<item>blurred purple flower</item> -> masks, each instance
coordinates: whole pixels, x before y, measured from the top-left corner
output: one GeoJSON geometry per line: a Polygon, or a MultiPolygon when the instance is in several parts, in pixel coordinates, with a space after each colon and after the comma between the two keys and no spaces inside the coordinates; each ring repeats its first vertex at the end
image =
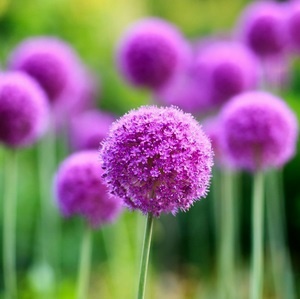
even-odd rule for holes
{"type": "Polygon", "coordinates": [[[74,150],[95,149],[95,150],[99,149],[100,143],[108,134],[110,126],[115,119],[113,115],[103,112],[99,110],[89,110],[77,115],[72,119],[70,129],[70,137],[71,145],[74,150]]]}
{"type": "Polygon", "coordinates": [[[145,213],[153,213],[156,217],[163,213],[170,213],[175,214],[180,210],[187,211],[195,201],[206,195],[209,187],[213,162],[213,154],[210,141],[203,132],[201,127],[191,114],[186,114],[174,107],[160,108],[153,106],[147,106],[131,111],[113,123],[108,137],[103,143],[100,154],[104,171],[104,178],[113,194],[117,195],[124,199],[125,205],[130,209],[138,209],[145,213]]]}
{"type": "Polygon", "coordinates": [[[20,43],[12,53],[9,62],[9,68],[11,69],[24,71],[37,80],[37,81],[43,88],[47,94],[50,101],[55,102],[62,94],[72,81],[74,74],[79,71],[79,65],[80,65],[78,57],[74,50],[65,42],[59,39],[52,37],[33,37],[27,39],[20,43]]]}
{"type": "Polygon", "coordinates": [[[285,50],[287,46],[287,36],[285,26],[285,18],[284,7],[280,4],[274,1],[256,1],[246,7],[241,16],[237,26],[239,36],[259,57],[264,58],[275,55],[282,54],[285,50]]]}
{"type": "Polygon", "coordinates": [[[298,127],[297,120],[292,110],[288,107],[284,101],[266,92],[255,91],[245,93],[237,96],[225,105],[221,113],[221,124],[222,132],[220,140],[221,146],[234,167],[255,171],[284,165],[295,153],[298,134],[298,127]]]}
{"type": "Polygon", "coordinates": [[[47,128],[49,116],[49,108],[46,95],[39,85],[30,77],[24,73],[18,72],[0,73],[0,142],[12,148],[28,146],[34,143],[39,138],[40,138],[47,128]]]}
{"type": "Polygon", "coordinates": [[[63,161],[58,170],[55,177],[54,184],[55,191],[58,205],[61,212],[66,218],[76,214],[83,216],[93,228],[99,227],[109,222],[115,221],[121,210],[122,202],[120,198],[113,196],[109,194],[106,186],[101,178],[102,171],[99,172],[100,165],[98,155],[98,151],[94,150],[95,151],[84,151],[73,154],[63,161]]]}
{"type": "Polygon", "coordinates": [[[194,66],[195,75],[199,83],[199,86],[204,86],[207,90],[208,95],[207,96],[211,107],[215,107],[221,105],[231,97],[244,91],[256,88],[259,82],[261,71],[258,61],[248,48],[238,42],[226,41],[221,41],[219,42],[212,42],[198,51],[194,66]]]}
{"type": "Polygon", "coordinates": [[[190,54],[190,50],[186,41],[176,27],[169,23],[161,19],[155,18],[148,18],[135,23],[124,35],[117,49],[117,65],[120,71],[127,81],[136,86],[154,89],[162,87],[180,68],[188,62],[190,54]]]}
{"type": "Polygon", "coordinates": [[[53,117],[56,127],[60,127],[62,123],[64,123],[75,113],[79,112],[87,107],[91,108],[98,93],[96,81],[94,77],[88,70],[72,47],[65,42],[56,37],[35,37],[29,38],[20,43],[11,54],[8,64],[9,69],[17,70],[25,72],[35,79],[42,87],[45,91],[51,104],[53,117]]]}

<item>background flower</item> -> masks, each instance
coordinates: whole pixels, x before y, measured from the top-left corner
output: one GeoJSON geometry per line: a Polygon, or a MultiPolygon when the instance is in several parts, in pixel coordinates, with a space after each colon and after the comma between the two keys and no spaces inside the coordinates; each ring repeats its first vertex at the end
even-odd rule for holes
{"type": "Polygon", "coordinates": [[[10,147],[18,147],[29,146],[42,136],[47,127],[49,115],[49,108],[46,95],[40,87],[32,78],[25,74],[20,72],[9,72],[0,74],[0,142],[10,147]]]}
{"type": "Polygon", "coordinates": [[[87,219],[88,223],[95,228],[107,223],[115,220],[119,214],[123,202],[115,196],[109,195],[107,188],[101,178],[101,169],[99,172],[100,165],[98,157],[98,152],[96,151],[85,151],[76,153],[67,158],[60,166],[55,177],[54,187],[58,205],[61,212],[65,217],[68,217],[77,214],[82,216],[87,219]]]}

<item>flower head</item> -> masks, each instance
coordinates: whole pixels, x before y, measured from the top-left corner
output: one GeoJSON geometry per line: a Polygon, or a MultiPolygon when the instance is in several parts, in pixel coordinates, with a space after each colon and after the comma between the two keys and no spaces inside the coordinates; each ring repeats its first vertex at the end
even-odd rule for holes
{"type": "Polygon", "coordinates": [[[35,37],[33,38],[29,38],[18,45],[11,55],[9,62],[9,68],[15,70],[20,70],[25,72],[34,78],[43,88],[47,94],[51,102],[56,102],[73,81],[74,76],[79,70],[79,60],[76,53],[74,51],[68,44],[63,41],[53,37],[35,37]]]}
{"type": "Polygon", "coordinates": [[[194,68],[199,84],[206,86],[208,93],[208,97],[212,107],[222,104],[233,96],[247,90],[254,89],[258,84],[260,73],[259,65],[257,60],[248,48],[238,42],[224,41],[219,42],[213,42],[204,47],[198,52],[195,63],[194,68]]]}
{"type": "Polygon", "coordinates": [[[138,209],[145,213],[153,213],[156,217],[163,213],[171,213],[175,214],[180,210],[188,210],[195,201],[206,195],[210,181],[213,158],[213,154],[210,141],[203,132],[200,125],[190,114],[186,114],[174,107],[160,108],[153,106],[144,106],[125,115],[113,124],[107,139],[103,142],[101,150],[101,158],[104,171],[104,178],[112,193],[123,198],[127,207],[131,209],[138,209]]]}
{"type": "Polygon", "coordinates": [[[259,57],[264,58],[270,56],[281,54],[285,50],[286,44],[286,36],[284,14],[282,11],[282,6],[274,1],[257,1],[248,6],[242,14],[239,24],[238,24],[240,36],[246,43],[259,57]]]}
{"type": "Polygon", "coordinates": [[[161,87],[177,72],[180,67],[186,63],[189,56],[189,49],[180,32],[172,25],[163,20],[152,18],[142,20],[137,23],[129,30],[125,34],[119,45],[117,52],[117,63],[120,70],[124,77],[132,84],[136,86],[147,87],[153,89],[161,87]]]}
{"type": "Polygon", "coordinates": [[[262,170],[273,167],[279,167],[285,164],[294,155],[295,151],[298,132],[298,126],[296,118],[294,114],[282,100],[266,92],[254,91],[238,95],[225,105],[221,113],[221,124],[222,132],[220,140],[221,146],[233,165],[238,168],[246,169],[252,171],[262,170]]]}
{"type": "Polygon", "coordinates": [[[122,202],[120,198],[113,196],[109,194],[106,186],[101,178],[101,170],[99,174],[99,166],[98,151],[95,150],[91,151],[84,151],[73,154],[62,162],[55,176],[54,186],[57,200],[60,211],[66,218],[76,214],[83,216],[88,222],[94,228],[115,220],[121,210],[122,202]]]}
{"type": "Polygon", "coordinates": [[[110,114],[103,112],[99,110],[89,110],[87,111],[75,116],[71,122],[70,131],[70,136],[72,148],[76,150],[93,149],[99,149],[100,143],[108,134],[110,126],[115,119],[115,117],[110,114]]]}
{"type": "Polygon", "coordinates": [[[24,73],[18,72],[9,72],[0,74],[0,142],[10,147],[21,147],[28,146],[35,142],[44,132],[48,123],[49,113],[49,109],[46,96],[44,92],[36,82],[30,77],[24,73]]]}

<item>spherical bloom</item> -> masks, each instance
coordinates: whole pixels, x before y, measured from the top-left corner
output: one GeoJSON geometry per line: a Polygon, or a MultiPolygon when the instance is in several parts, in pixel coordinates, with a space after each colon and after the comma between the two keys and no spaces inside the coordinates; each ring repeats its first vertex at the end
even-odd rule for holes
{"type": "Polygon", "coordinates": [[[176,27],[163,20],[152,18],[139,21],[130,29],[126,32],[118,47],[117,54],[117,64],[119,69],[125,78],[133,85],[143,87],[154,89],[161,87],[181,68],[181,66],[186,64],[190,54],[188,46],[183,37],[176,27]]]}
{"type": "Polygon", "coordinates": [[[80,69],[80,65],[78,56],[70,46],[63,41],[53,37],[34,37],[26,40],[19,44],[12,54],[9,60],[9,68],[15,70],[20,70],[27,73],[38,81],[38,82],[43,88],[49,97],[50,101],[55,102],[72,83],[74,77],[80,69]]]}
{"type": "Polygon", "coordinates": [[[24,73],[18,72],[9,72],[0,74],[0,142],[10,147],[19,147],[28,146],[35,142],[44,132],[48,123],[49,113],[49,109],[46,95],[37,83],[30,77],[24,73]]]}
{"type": "Polygon", "coordinates": [[[257,60],[247,47],[237,42],[223,41],[211,43],[207,46],[202,48],[198,53],[194,67],[198,81],[208,89],[208,96],[212,107],[218,105],[222,104],[231,97],[246,90],[254,89],[258,84],[260,77],[260,68],[257,60]]]}
{"type": "Polygon", "coordinates": [[[238,26],[240,36],[253,51],[259,56],[263,58],[281,53],[285,50],[286,44],[286,40],[285,19],[284,14],[282,11],[282,6],[274,1],[257,1],[246,8],[242,14],[238,26]]]}
{"type": "Polygon", "coordinates": [[[110,114],[103,112],[99,110],[90,110],[77,115],[72,119],[70,129],[70,139],[72,148],[76,150],[93,149],[99,149],[100,143],[108,134],[110,126],[115,119],[115,117],[110,114]]]}
{"type": "Polygon", "coordinates": [[[188,210],[195,201],[206,195],[210,181],[213,158],[213,154],[210,141],[202,131],[201,127],[191,114],[187,114],[173,107],[159,108],[152,106],[144,106],[125,115],[113,124],[107,139],[103,142],[100,154],[104,171],[104,178],[112,193],[123,198],[126,206],[131,209],[138,209],[145,213],[153,213],[156,217],[163,213],[171,213],[175,214],[180,210],[188,210]]]}
{"type": "Polygon", "coordinates": [[[285,102],[269,93],[258,91],[254,91],[238,95],[225,105],[221,113],[221,122],[222,134],[220,140],[223,149],[234,167],[246,169],[252,171],[262,170],[273,167],[279,167],[285,164],[295,153],[298,130],[298,126],[296,118],[294,114],[285,103],[285,102]]]}
{"type": "Polygon", "coordinates": [[[63,161],[56,174],[54,182],[54,187],[58,205],[61,212],[66,218],[76,214],[83,216],[91,226],[95,228],[104,224],[115,220],[121,210],[122,202],[120,198],[113,196],[109,194],[106,186],[101,178],[102,171],[99,172],[100,165],[98,157],[98,151],[94,150],[90,151],[84,151],[73,154],[63,161]]]}

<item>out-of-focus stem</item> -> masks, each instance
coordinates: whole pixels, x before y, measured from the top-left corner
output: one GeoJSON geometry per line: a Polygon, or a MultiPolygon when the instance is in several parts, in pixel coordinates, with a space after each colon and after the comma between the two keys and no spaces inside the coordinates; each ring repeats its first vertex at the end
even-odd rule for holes
{"type": "Polygon", "coordinates": [[[250,299],[261,299],[263,291],[263,236],[264,202],[264,177],[263,173],[259,171],[254,176],[253,188],[252,209],[252,259],[251,276],[251,280],[250,299]]]}
{"type": "Polygon", "coordinates": [[[275,290],[277,298],[294,299],[296,298],[293,277],[293,272],[291,266],[290,256],[286,247],[286,239],[285,232],[286,228],[284,202],[282,179],[280,170],[269,172],[266,178],[267,198],[266,197],[267,219],[267,227],[271,257],[271,263],[272,267],[275,290]]]}
{"type": "Polygon", "coordinates": [[[18,176],[18,168],[17,153],[14,151],[6,153],[8,154],[5,157],[4,190],[3,203],[4,207],[3,208],[3,265],[4,277],[5,299],[17,299],[17,286],[16,263],[16,215],[18,176]]]}
{"type": "Polygon", "coordinates": [[[234,203],[233,180],[233,174],[229,171],[223,170],[221,174],[221,186],[222,190],[219,201],[220,207],[220,220],[221,224],[220,229],[220,266],[220,274],[219,278],[220,284],[220,294],[222,298],[230,299],[234,299],[237,292],[235,290],[236,288],[234,282],[234,271],[235,241],[235,210],[234,203]]]}
{"type": "Polygon", "coordinates": [[[91,259],[92,249],[92,229],[87,226],[86,226],[83,237],[81,247],[81,252],[79,268],[78,277],[77,290],[77,294],[76,299],[84,299],[88,298],[87,295],[89,278],[90,270],[91,259]]]}
{"type": "Polygon", "coordinates": [[[52,185],[54,174],[56,167],[56,138],[53,126],[51,122],[48,132],[38,144],[37,151],[39,182],[40,212],[39,217],[40,217],[37,228],[37,236],[39,241],[38,254],[37,266],[47,269],[47,272],[41,272],[46,274],[39,274],[45,276],[40,278],[46,282],[46,288],[43,292],[43,296],[50,298],[54,296],[53,292],[56,291],[57,286],[56,284],[59,265],[59,251],[60,237],[59,220],[57,210],[55,206],[52,194],[52,185]]]}

